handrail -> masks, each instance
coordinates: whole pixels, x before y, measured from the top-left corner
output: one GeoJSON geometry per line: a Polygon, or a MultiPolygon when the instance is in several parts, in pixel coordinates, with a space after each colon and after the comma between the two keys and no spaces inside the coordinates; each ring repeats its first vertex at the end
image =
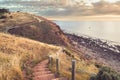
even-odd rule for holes
{"type": "MultiPolygon", "coordinates": [[[[72,65],[71,76],[71,80],[75,80],[76,72],[76,60],[72,60],[72,65]]],[[[55,61],[56,67],[56,74],[58,78],[60,74],[60,59],[58,58],[56,58],[56,63],[55,61]]],[[[51,55],[49,57],[49,64],[51,68],[53,64],[53,59],[51,55]]]]}

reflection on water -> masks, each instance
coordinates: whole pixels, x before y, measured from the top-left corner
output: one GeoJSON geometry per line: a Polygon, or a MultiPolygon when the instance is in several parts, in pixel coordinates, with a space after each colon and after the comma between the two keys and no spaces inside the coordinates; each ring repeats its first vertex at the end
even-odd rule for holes
{"type": "Polygon", "coordinates": [[[64,30],[68,32],[69,32],[81,35],[82,34],[98,38],[105,39],[117,42],[120,42],[120,36],[119,38],[120,34],[120,22],[118,21],[53,21],[56,23],[64,30]]]}

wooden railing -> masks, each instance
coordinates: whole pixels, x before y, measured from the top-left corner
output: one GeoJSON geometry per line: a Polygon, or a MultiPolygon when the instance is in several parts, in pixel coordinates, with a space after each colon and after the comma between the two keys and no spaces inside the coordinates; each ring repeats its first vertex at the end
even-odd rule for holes
{"type": "MultiPolygon", "coordinates": [[[[71,63],[72,68],[71,73],[71,80],[75,80],[76,73],[75,75],[76,69],[76,60],[72,60],[72,65],[71,63]]],[[[58,57],[55,61],[56,67],[56,75],[59,76],[60,74],[60,59],[58,57]]],[[[49,65],[51,68],[53,64],[53,60],[52,56],[49,56],[49,65]]]]}

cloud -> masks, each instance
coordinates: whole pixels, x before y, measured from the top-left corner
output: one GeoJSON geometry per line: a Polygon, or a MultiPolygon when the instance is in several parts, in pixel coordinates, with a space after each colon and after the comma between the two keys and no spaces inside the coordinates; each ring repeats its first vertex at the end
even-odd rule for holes
{"type": "Polygon", "coordinates": [[[4,7],[8,8],[8,7],[12,10],[16,11],[21,10],[19,11],[29,12],[42,15],[45,16],[84,16],[99,15],[109,15],[107,14],[114,15],[120,15],[120,1],[115,3],[110,3],[105,1],[101,1],[93,3],[92,2],[92,6],[81,5],[80,3],[77,3],[72,6],[70,4],[69,6],[57,4],[49,2],[46,3],[45,1],[37,0],[4,0],[4,3],[0,3],[0,7],[4,7]]]}
{"type": "Polygon", "coordinates": [[[77,5],[65,7],[61,7],[64,9],[61,11],[60,12],[59,7],[55,9],[47,11],[46,13],[45,11],[45,15],[50,16],[48,15],[53,16],[84,16],[99,15],[120,15],[120,1],[115,3],[111,3],[104,1],[98,1],[100,2],[92,3],[92,6],[78,5],[80,6],[77,5]]]}
{"type": "Polygon", "coordinates": [[[104,2],[106,1],[101,1],[99,2],[91,4],[93,5],[93,11],[97,14],[115,14],[113,15],[117,14],[120,14],[120,5],[116,3],[118,3],[119,2],[114,3],[104,2]]]}

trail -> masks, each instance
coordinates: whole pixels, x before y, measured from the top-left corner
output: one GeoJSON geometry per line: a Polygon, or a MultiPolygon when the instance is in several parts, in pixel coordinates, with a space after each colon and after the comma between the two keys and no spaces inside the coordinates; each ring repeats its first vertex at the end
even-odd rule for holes
{"type": "Polygon", "coordinates": [[[55,75],[48,69],[48,60],[45,60],[36,65],[33,69],[33,77],[34,75],[33,80],[54,80],[55,79],[55,75]]]}
{"type": "Polygon", "coordinates": [[[67,79],[63,77],[59,78],[56,77],[55,74],[50,71],[48,67],[48,60],[45,60],[36,65],[33,69],[33,80],[67,80],[67,79]]]}
{"type": "Polygon", "coordinates": [[[35,19],[40,23],[43,21],[45,21],[36,16],[32,17],[35,19]]]}
{"type": "MultiPolygon", "coordinates": [[[[67,78],[63,77],[57,78],[55,74],[50,71],[48,67],[48,59],[47,59],[45,60],[44,60],[38,64],[33,68],[33,80],[69,80],[67,78]]],[[[58,57],[58,56],[62,51],[63,48],[62,48],[56,53],[57,57],[58,57]]]]}
{"type": "MultiPolygon", "coordinates": [[[[17,28],[22,27],[22,25],[28,24],[33,22],[27,22],[29,23],[25,23],[20,25],[15,26],[11,26],[5,27],[4,33],[5,31],[7,33],[10,29],[14,29],[17,28]]],[[[34,20],[35,19],[40,23],[43,21],[45,21],[39,18],[40,17],[33,16],[34,20]]]]}

